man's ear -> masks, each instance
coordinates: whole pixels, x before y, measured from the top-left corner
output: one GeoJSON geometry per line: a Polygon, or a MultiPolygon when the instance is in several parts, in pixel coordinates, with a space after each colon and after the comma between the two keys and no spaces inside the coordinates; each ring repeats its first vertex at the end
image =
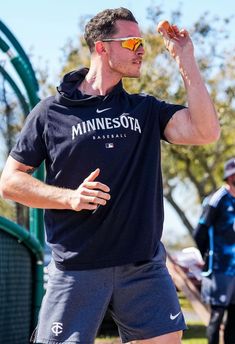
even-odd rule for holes
{"type": "Polygon", "coordinates": [[[95,48],[96,52],[100,55],[106,52],[106,51],[105,47],[104,42],[100,41],[96,41],[98,42],[95,42],[95,48]]]}

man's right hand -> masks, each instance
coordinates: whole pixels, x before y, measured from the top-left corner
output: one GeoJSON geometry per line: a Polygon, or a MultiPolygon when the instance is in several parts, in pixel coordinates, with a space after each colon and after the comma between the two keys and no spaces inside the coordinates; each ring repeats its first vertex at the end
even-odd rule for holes
{"type": "Polygon", "coordinates": [[[34,171],[34,167],[21,163],[10,156],[8,158],[1,176],[0,185],[0,193],[3,198],[12,200],[30,207],[44,209],[67,209],[76,211],[87,210],[96,210],[98,206],[105,205],[110,198],[110,188],[106,185],[95,180],[100,175],[100,169],[97,169],[88,176],[77,189],[73,190],[46,184],[32,176],[32,172],[34,171]]]}
{"type": "Polygon", "coordinates": [[[100,169],[97,169],[90,174],[77,189],[72,191],[69,196],[70,200],[71,209],[76,211],[87,210],[95,210],[100,205],[104,206],[111,197],[109,193],[111,189],[106,185],[102,183],[94,180],[100,175],[100,169]]]}

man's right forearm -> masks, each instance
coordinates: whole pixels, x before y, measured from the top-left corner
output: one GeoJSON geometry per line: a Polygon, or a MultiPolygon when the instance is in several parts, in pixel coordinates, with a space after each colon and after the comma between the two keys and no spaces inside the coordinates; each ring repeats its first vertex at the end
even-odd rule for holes
{"type": "Polygon", "coordinates": [[[75,190],[57,187],[46,184],[38,180],[31,175],[34,169],[32,166],[23,164],[17,161],[10,156],[8,158],[0,180],[0,192],[3,198],[9,199],[25,205],[29,207],[48,209],[65,209],[77,211],[86,210],[95,210],[100,205],[105,206],[110,197],[110,188],[97,180],[101,170],[98,168],[91,172],[75,190]]]}
{"type": "Polygon", "coordinates": [[[39,180],[35,178],[31,175],[21,171],[15,171],[13,175],[4,177],[3,174],[1,181],[1,194],[3,198],[12,200],[16,202],[20,203],[29,207],[37,208],[52,209],[71,209],[69,202],[70,194],[74,191],[68,189],[60,188],[48,185],[39,180]]]}

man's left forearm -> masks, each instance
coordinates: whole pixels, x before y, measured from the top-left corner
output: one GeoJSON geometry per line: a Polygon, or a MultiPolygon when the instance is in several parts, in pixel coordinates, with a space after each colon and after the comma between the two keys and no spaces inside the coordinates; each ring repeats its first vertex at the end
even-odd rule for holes
{"type": "Polygon", "coordinates": [[[190,115],[190,119],[193,125],[202,139],[205,138],[205,142],[218,140],[220,133],[220,127],[219,122],[215,108],[201,75],[195,59],[187,59],[183,63],[179,63],[179,69],[183,79],[187,93],[188,105],[190,115]]]}

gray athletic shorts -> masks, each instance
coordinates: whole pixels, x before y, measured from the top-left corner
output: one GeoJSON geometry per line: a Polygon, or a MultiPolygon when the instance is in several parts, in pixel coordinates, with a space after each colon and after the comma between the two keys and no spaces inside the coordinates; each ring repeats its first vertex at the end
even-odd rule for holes
{"type": "Polygon", "coordinates": [[[202,299],[205,303],[213,305],[222,306],[226,307],[230,304],[235,304],[235,276],[229,276],[219,273],[214,273],[208,277],[203,277],[202,281],[201,292],[202,299]]]}
{"type": "Polygon", "coordinates": [[[64,271],[58,270],[52,261],[49,266],[49,279],[39,316],[38,326],[35,332],[34,343],[73,344],[71,343],[89,344],[93,343],[100,325],[108,308],[111,312],[112,316],[118,327],[121,339],[124,343],[133,340],[146,339],[172,332],[186,329],[184,318],[179,305],[175,287],[165,265],[166,254],[164,247],[160,243],[157,255],[151,261],[101,269],[76,271],[64,271]]]}

